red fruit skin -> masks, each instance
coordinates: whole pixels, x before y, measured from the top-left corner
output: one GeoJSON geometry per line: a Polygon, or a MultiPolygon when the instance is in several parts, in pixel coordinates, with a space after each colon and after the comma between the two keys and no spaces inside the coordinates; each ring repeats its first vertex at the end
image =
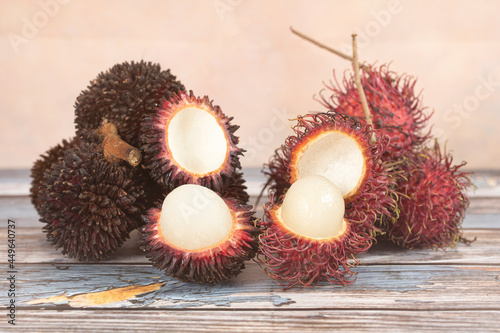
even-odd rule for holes
{"type": "MultiPolygon", "coordinates": [[[[367,125],[364,118],[353,117],[333,111],[323,113],[308,114],[297,118],[297,124],[293,129],[296,134],[287,138],[284,145],[276,151],[268,164],[264,165],[263,173],[268,177],[268,185],[277,202],[281,201],[283,196],[294,181],[294,165],[298,163],[298,154],[311,138],[324,131],[341,131],[350,135],[363,147],[363,154],[366,160],[366,169],[370,170],[364,176],[358,187],[357,195],[368,181],[385,194],[384,196],[392,196],[396,180],[392,175],[392,168],[391,163],[383,161],[382,157],[388,148],[388,141],[381,137],[379,132],[367,125]],[[373,134],[376,139],[374,143],[369,142],[373,134]]],[[[359,202],[360,198],[356,199],[356,194],[344,199],[348,202],[359,202]]]]}
{"type": "Polygon", "coordinates": [[[240,204],[235,198],[222,198],[232,211],[235,222],[232,233],[225,240],[214,247],[198,250],[188,250],[180,249],[170,244],[161,233],[159,220],[160,220],[162,202],[158,201],[155,207],[148,210],[143,216],[144,226],[140,229],[140,239],[141,249],[146,252],[146,256],[158,270],[163,270],[165,274],[185,282],[196,282],[202,284],[215,284],[236,276],[244,269],[246,260],[252,259],[256,254],[258,247],[258,236],[261,232],[255,225],[253,213],[250,206],[240,204]]]}
{"type": "Polygon", "coordinates": [[[442,152],[437,144],[434,148],[425,148],[419,151],[407,155],[403,160],[402,168],[403,172],[398,185],[398,189],[400,193],[399,203],[400,215],[396,223],[389,227],[386,237],[398,245],[407,248],[435,248],[444,249],[448,247],[455,247],[458,241],[463,238],[462,222],[469,204],[467,192],[473,185],[469,179],[470,173],[461,172],[460,168],[464,166],[465,162],[459,165],[452,165],[453,161],[451,155],[442,152]]]}
{"type": "MultiPolygon", "coordinates": [[[[399,75],[389,70],[388,66],[374,67],[364,67],[360,72],[360,78],[366,97],[369,109],[372,115],[372,121],[375,129],[379,130],[382,136],[390,141],[389,146],[384,155],[394,160],[398,159],[408,151],[421,146],[430,138],[430,132],[424,133],[428,121],[432,114],[426,114],[425,109],[421,105],[419,97],[414,91],[416,81],[413,77],[406,75],[399,75]]],[[[323,91],[319,102],[329,109],[352,116],[365,117],[353,75],[345,76],[341,84],[332,82],[327,88],[332,93],[327,98],[323,91]]]]}
{"type": "Polygon", "coordinates": [[[275,203],[271,196],[271,202],[265,206],[265,212],[264,219],[258,223],[264,231],[260,238],[260,249],[257,261],[270,277],[277,283],[287,289],[295,286],[308,287],[313,286],[321,282],[344,285],[352,284],[355,280],[356,273],[351,269],[359,263],[353,255],[366,252],[374,242],[377,229],[374,224],[369,224],[364,221],[349,220],[349,212],[345,213],[345,218],[348,222],[344,233],[338,237],[322,240],[305,237],[291,233],[284,227],[277,217],[276,212],[280,205],[275,203]]]}
{"type": "Polygon", "coordinates": [[[146,115],[141,125],[141,149],[144,153],[143,163],[150,173],[151,177],[168,191],[183,184],[198,184],[219,192],[223,191],[224,187],[232,182],[232,177],[237,177],[236,170],[241,169],[239,157],[245,151],[237,146],[239,139],[233,133],[240,127],[231,123],[232,117],[227,117],[218,106],[214,106],[207,96],[201,98],[195,96],[191,90],[190,93],[180,93],[172,98],[163,102],[161,106],[154,115],[146,115]],[[169,122],[179,110],[191,105],[203,107],[215,117],[223,129],[228,143],[228,152],[224,164],[217,170],[205,175],[194,174],[182,168],[173,158],[165,138],[169,122]]]}
{"type": "MultiPolygon", "coordinates": [[[[293,128],[295,134],[288,137],[280,149],[276,150],[275,154],[268,164],[264,165],[263,173],[268,176],[269,187],[271,191],[275,191],[275,197],[280,198],[296,179],[296,172],[300,153],[308,144],[312,140],[323,132],[332,131],[339,131],[347,134],[354,138],[362,148],[362,152],[367,162],[366,170],[370,170],[372,166],[372,158],[374,154],[378,156],[382,149],[379,143],[369,144],[369,135],[371,136],[372,130],[363,118],[352,117],[332,111],[322,113],[307,114],[297,118],[297,123],[293,128]]],[[[360,183],[358,188],[362,188],[363,183],[366,182],[367,175],[364,175],[364,179],[360,183]]],[[[350,198],[344,198],[346,201],[350,198]]]]}
{"type": "Polygon", "coordinates": [[[286,192],[291,185],[291,179],[289,166],[289,162],[287,157],[282,154],[284,149],[282,145],[282,148],[276,149],[274,154],[266,165],[265,163],[262,172],[267,176],[267,181],[263,188],[262,193],[268,188],[270,193],[278,199],[282,197],[286,192]]]}
{"type": "Polygon", "coordinates": [[[355,282],[355,273],[350,269],[358,264],[355,255],[366,252],[373,244],[377,235],[381,233],[379,224],[386,223],[392,225],[398,213],[395,188],[397,179],[392,173],[392,165],[382,161],[381,157],[388,143],[379,136],[378,132],[371,129],[364,120],[332,112],[327,113],[311,114],[299,117],[297,126],[294,128],[296,135],[289,137],[268,165],[266,170],[271,188],[270,195],[270,203],[264,206],[265,214],[259,225],[264,231],[260,239],[261,244],[258,259],[267,274],[279,284],[289,288],[295,286],[307,287],[325,281],[335,284],[346,285],[355,282]],[[357,192],[346,201],[345,219],[348,223],[345,233],[333,240],[318,240],[293,234],[283,227],[277,217],[275,212],[282,203],[287,190],[291,185],[291,164],[300,146],[307,144],[308,137],[316,135],[318,131],[335,130],[339,129],[355,138],[365,148],[363,152],[367,161],[367,169],[366,176],[357,192]],[[373,133],[376,139],[373,144],[368,143],[373,133]]]}
{"type": "Polygon", "coordinates": [[[239,172],[235,172],[234,175],[223,188],[219,194],[223,197],[230,197],[236,199],[239,203],[245,205],[249,203],[250,197],[247,191],[247,187],[245,181],[243,173],[239,172]]]}

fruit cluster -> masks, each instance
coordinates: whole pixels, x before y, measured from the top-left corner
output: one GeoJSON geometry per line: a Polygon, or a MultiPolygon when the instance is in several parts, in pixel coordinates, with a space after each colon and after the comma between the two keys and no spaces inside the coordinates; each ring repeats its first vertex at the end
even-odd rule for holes
{"type": "Polygon", "coordinates": [[[192,91],[187,93],[183,85],[167,70],[161,70],[159,65],[143,62],[126,62],[114,66],[108,71],[98,75],[78,97],[75,106],[76,136],[49,150],[33,165],[31,195],[32,201],[39,213],[48,240],[64,254],[85,261],[104,259],[112,253],[128,238],[131,231],[139,229],[141,247],[155,266],[179,280],[215,283],[237,275],[244,267],[244,262],[254,257],[258,247],[258,233],[242,176],[239,158],[244,151],[237,147],[238,139],[233,133],[239,128],[207,97],[196,97],[192,91]]]}
{"type": "Polygon", "coordinates": [[[237,126],[207,97],[199,98],[189,91],[167,70],[161,70],[159,65],[143,62],[124,62],[98,75],[78,97],[75,106],[76,136],[48,150],[33,166],[31,196],[48,240],[64,254],[85,261],[104,259],[117,250],[135,229],[139,230],[141,248],[155,267],[180,280],[204,283],[216,283],[238,275],[247,261],[255,257],[270,277],[283,286],[310,286],[322,281],[345,285],[354,282],[356,256],[367,251],[378,238],[384,238],[406,248],[420,247],[441,248],[453,246],[462,238],[461,224],[468,204],[466,189],[472,185],[467,176],[437,144],[430,148],[431,134],[424,132],[428,118],[413,91],[415,81],[407,76],[398,76],[384,67],[363,67],[361,80],[373,119],[373,127],[365,120],[354,77],[346,77],[341,85],[329,87],[330,96],[321,95],[325,111],[297,117],[293,135],[289,137],[264,168],[270,187],[269,202],[264,205],[265,213],[263,219],[255,219],[246,189],[239,159],[245,150],[238,147],[237,126]]]}
{"type": "Polygon", "coordinates": [[[324,280],[345,285],[354,281],[351,267],[359,263],[354,256],[367,251],[377,238],[385,238],[402,247],[411,249],[416,247],[439,248],[453,247],[463,237],[461,226],[468,203],[466,192],[472,185],[467,174],[459,170],[462,165],[452,166],[452,156],[441,150],[436,140],[433,146],[431,133],[425,131],[430,115],[426,115],[414,90],[415,80],[407,76],[399,76],[384,67],[363,66],[361,83],[374,125],[369,127],[364,120],[365,114],[354,74],[345,77],[341,84],[326,87],[331,93],[328,97],[322,92],[320,102],[327,109],[323,112],[298,117],[294,135],[290,136],[264,168],[271,190],[270,202],[265,206],[265,216],[261,224],[265,230],[262,238],[260,259],[270,276],[287,287],[295,285],[309,286],[324,280]],[[324,215],[337,216],[329,211],[345,212],[343,216],[324,221],[324,215]],[[339,196],[346,203],[340,207],[330,198],[339,196]],[[311,224],[323,229],[321,233],[310,234],[311,224]],[[340,227],[328,229],[334,222],[340,227]]]}

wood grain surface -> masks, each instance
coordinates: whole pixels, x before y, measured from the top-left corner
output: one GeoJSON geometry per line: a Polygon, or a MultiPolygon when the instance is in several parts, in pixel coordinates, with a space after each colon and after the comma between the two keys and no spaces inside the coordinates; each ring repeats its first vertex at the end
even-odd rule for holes
{"type": "MultiPolygon", "coordinates": [[[[284,290],[269,278],[255,262],[248,262],[247,267],[238,277],[215,286],[184,283],[166,276],[151,266],[138,247],[136,233],[111,257],[100,262],[84,263],[65,257],[47,242],[37,215],[28,198],[29,180],[26,171],[0,171],[0,212],[2,223],[0,231],[1,252],[7,259],[7,219],[16,221],[16,326],[8,325],[6,315],[0,323],[0,331],[38,332],[83,331],[108,332],[114,331],[191,332],[251,332],[382,331],[421,331],[500,332],[500,192],[498,188],[499,173],[490,171],[476,174],[479,195],[473,195],[464,225],[464,237],[477,240],[469,245],[461,243],[455,248],[444,251],[424,250],[404,250],[382,241],[374,245],[369,252],[360,256],[361,265],[355,268],[357,280],[354,284],[344,287],[321,284],[313,288],[284,290]]],[[[5,263],[0,282],[0,300],[3,305],[8,304],[7,292],[10,283],[6,278],[8,268],[5,263]]],[[[250,193],[258,193],[259,176],[252,176],[250,193]]],[[[259,175],[254,170],[248,174],[259,175]]]]}

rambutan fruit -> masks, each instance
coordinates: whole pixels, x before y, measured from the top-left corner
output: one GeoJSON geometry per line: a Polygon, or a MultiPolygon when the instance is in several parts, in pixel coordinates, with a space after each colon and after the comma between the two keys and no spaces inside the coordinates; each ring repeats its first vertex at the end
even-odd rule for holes
{"type": "Polygon", "coordinates": [[[230,197],[235,199],[241,204],[248,204],[250,197],[247,191],[247,187],[245,184],[245,180],[242,172],[235,172],[235,174],[231,177],[226,185],[222,189],[220,193],[222,197],[230,197]]]}
{"type": "MultiPolygon", "coordinates": [[[[360,81],[366,96],[368,107],[372,116],[373,126],[379,131],[382,136],[390,139],[390,143],[384,155],[396,159],[402,156],[406,151],[414,149],[424,144],[429,137],[429,133],[424,132],[427,122],[431,115],[426,114],[424,109],[421,105],[419,97],[414,91],[416,81],[413,77],[406,75],[399,75],[389,70],[387,66],[376,67],[372,66],[364,66],[360,72],[360,81]]],[[[364,113],[358,90],[355,81],[355,74],[343,78],[342,84],[326,86],[332,93],[330,97],[321,96],[321,103],[329,109],[352,116],[363,117],[364,113]]]]}
{"type": "Polygon", "coordinates": [[[238,275],[244,267],[244,262],[254,257],[258,247],[258,239],[259,229],[254,226],[253,213],[248,206],[240,204],[236,199],[222,197],[214,191],[200,185],[186,184],[176,188],[167,195],[163,202],[159,202],[143,216],[145,224],[140,230],[141,238],[141,248],[147,252],[146,257],[160,270],[164,270],[166,274],[183,281],[214,284],[238,275]]]}
{"type": "MultiPolygon", "coordinates": [[[[393,221],[397,215],[397,208],[395,188],[397,180],[392,176],[390,165],[380,158],[387,145],[386,141],[380,138],[378,132],[370,128],[363,119],[332,112],[304,115],[298,118],[298,122],[294,129],[295,135],[288,137],[281,149],[277,152],[266,170],[270,181],[271,191],[270,203],[265,207],[265,219],[260,225],[265,231],[261,239],[260,251],[268,274],[281,284],[288,286],[298,285],[309,286],[321,281],[344,284],[349,284],[354,273],[349,269],[357,262],[349,263],[353,255],[367,251],[371,246],[379,232],[378,224],[383,220],[393,221]],[[314,235],[305,233],[312,223],[304,224],[303,233],[291,232],[294,226],[286,228],[282,225],[296,222],[286,222],[287,216],[296,215],[298,224],[316,216],[309,204],[301,205],[300,200],[290,199],[289,207],[296,206],[298,211],[287,214],[281,213],[289,195],[294,188],[303,196],[301,200],[315,200],[315,191],[319,191],[320,186],[309,180],[317,178],[327,181],[337,188],[346,207],[342,213],[344,226],[335,228],[340,232],[314,235]],[[310,179],[305,183],[311,190],[303,190],[301,186],[294,185],[304,179],[310,179]],[[370,144],[371,136],[377,139],[370,144]]],[[[330,212],[324,216],[335,216],[330,212]]]]}
{"type": "Polygon", "coordinates": [[[61,157],[44,172],[38,195],[40,219],[45,225],[43,229],[49,241],[57,248],[62,248],[62,253],[82,261],[89,261],[103,259],[113,252],[129,237],[129,233],[141,225],[141,214],[145,207],[142,201],[144,192],[141,184],[134,181],[139,170],[112,156],[113,151],[130,151],[126,143],[124,149],[119,148],[117,142],[118,138],[114,137],[115,130],[100,132],[87,132],[84,139],[77,139],[63,153],[61,157]]]}
{"type": "MultiPolygon", "coordinates": [[[[353,53],[352,57],[329,47],[291,28],[291,31],[297,35],[352,62],[354,72],[349,76],[345,76],[342,82],[326,86],[333,93],[325,98],[323,89],[320,95],[320,102],[331,112],[336,112],[352,116],[366,117],[368,123],[380,132],[382,137],[391,143],[382,153],[382,162],[374,167],[383,166],[390,173],[380,173],[390,176],[392,183],[396,179],[396,192],[399,196],[396,208],[392,202],[377,224],[386,235],[397,244],[407,248],[420,247],[443,248],[455,245],[458,240],[469,242],[462,237],[461,224],[468,206],[466,190],[473,185],[470,181],[467,174],[458,170],[464,165],[452,166],[452,156],[441,152],[437,143],[434,149],[426,148],[431,135],[431,131],[424,132],[431,114],[426,114],[421,106],[419,97],[414,92],[416,80],[410,76],[397,74],[389,70],[387,65],[379,67],[359,64],[356,34],[352,36],[353,53]]],[[[268,167],[269,178],[273,189],[281,195],[286,189],[287,178],[280,175],[287,174],[288,160],[274,158],[268,167]]],[[[380,193],[373,196],[380,198],[380,193]]],[[[383,182],[383,177],[378,179],[383,182]]]]}
{"type": "Polygon", "coordinates": [[[64,155],[64,151],[68,149],[72,146],[75,139],[74,138],[68,141],[64,140],[59,144],[51,148],[41,155],[39,159],[35,161],[31,169],[31,176],[32,180],[30,190],[30,195],[32,203],[38,211],[41,203],[38,197],[39,190],[41,181],[46,170],[51,167],[53,163],[55,163],[64,155]]]}
{"type": "Polygon", "coordinates": [[[322,175],[334,183],[340,190],[345,200],[350,201],[362,188],[370,176],[373,163],[373,157],[380,155],[382,145],[379,141],[370,145],[369,136],[372,132],[363,119],[348,116],[333,112],[300,115],[294,128],[295,134],[287,138],[285,143],[266,167],[264,171],[271,180],[271,189],[284,191],[275,193],[279,198],[285,190],[298,179],[311,175],[322,175]]]}
{"type": "Polygon", "coordinates": [[[139,141],[140,123],[145,115],[154,114],[163,99],[171,97],[179,92],[184,91],[184,87],[169,70],[162,70],[160,65],[142,61],[138,62],[132,61],[114,65],[108,71],[100,73],[77,98],[75,105],[75,120],[77,136],[81,136],[85,131],[97,129],[105,118],[116,126],[118,132],[122,139],[133,146],[138,147],[139,141]]]}
{"type": "Polygon", "coordinates": [[[274,150],[274,154],[266,165],[265,163],[262,172],[267,176],[267,183],[262,187],[261,196],[268,187],[278,201],[284,194],[291,184],[291,178],[290,174],[289,167],[288,157],[284,156],[282,148],[274,150]]]}
{"type": "Polygon", "coordinates": [[[233,118],[225,116],[219,106],[214,106],[207,96],[201,98],[194,95],[192,91],[188,94],[182,93],[169,100],[164,101],[155,114],[146,116],[142,124],[141,141],[141,149],[144,153],[144,166],[150,170],[150,176],[168,190],[183,184],[198,184],[219,191],[228,183],[236,170],[241,168],[239,157],[244,151],[237,147],[238,139],[233,133],[240,127],[230,123],[233,118]]]}
{"type": "Polygon", "coordinates": [[[398,220],[387,228],[386,237],[398,245],[407,248],[438,248],[455,247],[458,241],[463,238],[461,224],[465,216],[465,211],[469,205],[469,201],[466,192],[473,186],[469,178],[469,173],[461,172],[460,169],[465,163],[458,165],[453,165],[453,160],[451,155],[441,151],[437,142],[433,148],[425,148],[407,155],[402,159],[400,168],[403,172],[398,183],[398,189],[401,194],[398,203],[400,211],[398,220]]]}
{"type": "Polygon", "coordinates": [[[314,285],[322,281],[338,284],[346,285],[354,282],[355,273],[350,269],[358,264],[354,254],[365,252],[371,245],[374,240],[375,225],[349,219],[349,212],[345,211],[344,200],[340,189],[327,178],[317,175],[311,175],[300,179],[293,183],[284,196],[283,203],[275,203],[273,196],[269,204],[265,206],[265,216],[260,225],[265,231],[260,238],[260,250],[258,260],[262,263],[267,274],[279,284],[288,288],[298,285],[305,287],[314,285]]]}

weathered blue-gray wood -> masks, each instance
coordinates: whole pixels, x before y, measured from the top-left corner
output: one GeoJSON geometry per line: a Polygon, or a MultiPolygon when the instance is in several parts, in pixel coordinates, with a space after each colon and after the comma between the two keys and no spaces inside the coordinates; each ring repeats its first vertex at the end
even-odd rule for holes
{"type": "MultiPolygon", "coordinates": [[[[42,225],[39,221],[39,216],[37,212],[31,202],[30,198],[26,196],[0,196],[0,220],[4,221],[8,219],[13,219],[18,227],[23,228],[37,227],[42,225]]],[[[5,228],[7,224],[2,223],[0,227],[5,228]]]]}
{"type": "Polygon", "coordinates": [[[26,169],[0,169],[0,196],[25,196],[29,195],[29,191],[31,182],[30,174],[30,170],[26,169]]]}
{"type": "Polygon", "coordinates": [[[96,332],[178,332],[182,331],[199,332],[297,332],[334,332],[338,331],[357,332],[414,332],[418,331],[435,332],[500,332],[498,322],[500,310],[470,311],[465,312],[449,310],[417,311],[397,309],[389,309],[382,311],[377,309],[361,310],[350,309],[329,311],[325,310],[291,311],[284,309],[266,309],[262,311],[242,310],[237,311],[220,309],[213,311],[200,310],[196,311],[154,310],[116,310],[112,311],[90,310],[83,311],[73,310],[58,311],[54,310],[23,310],[23,319],[19,321],[17,329],[28,333],[36,327],[38,331],[51,332],[67,329],[73,332],[88,332],[90,327],[96,332]]]}
{"type": "Polygon", "coordinates": [[[471,195],[474,197],[485,197],[496,198],[500,197],[500,171],[496,170],[481,170],[473,173],[471,179],[477,188],[471,195]]]}
{"type": "MultiPolygon", "coordinates": [[[[458,244],[457,248],[439,251],[417,249],[409,251],[381,242],[373,246],[369,252],[358,257],[362,265],[355,269],[359,274],[355,284],[345,287],[323,284],[306,290],[295,288],[285,291],[268,277],[255,262],[248,262],[246,270],[236,278],[215,286],[203,286],[174,280],[152,267],[137,246],[137,232],[133,232],[130,238],[118,252],[102,262],[92,263],[81,263],[63,256],[47,242],[41,230],[42,226],[28,196],[30,178],[28,170],[2,170],[0,174],[0,218],[5,222],[10,218],[16,221],[16,298],[18,313],[15,331],[86,331],[90,329],[101,332],[116,331],[181,331],[185,329],[216,332],[246,330],[257,332],[285,331],[290,332],[347,330],[398,331],[426,330],[500,332],[500,171],[476,173],[473,179],[479,189],[470,196],[471,202],[464,225],[465,237],[478,240],[470,245],[458,244]]],[[[250,192],[255,198],[264,179],[258,170],[245,170],[250,192]]],[[[1,278],[0,283],[0,304],[6,304],[8,280],[1,278]]],[[[6,222],[0,224],[0,245],[6,250],[6,222]]],[[[8,329],[6,322],[0,324],[0,332],[8,329]]],[[[260,205],[257,216],[263,215],[260,205]]]]}
{"type": "MultiPolygon", "coordinates": [[[[354,269],[359,272],[356,283],[345,287],[323,284],[305,290],[297,288],[284,291],[265,274],[256,264],[252,263],[236,278],[214,286],[186,283],[164,276],[152,267],[145,265],[94,265],[64,264],[51,265],[41,264],[24,264],[18,268],[18,303],[20,308],[27,306],[42,306],[47,309],[63,305],[73,307],[136,308],[162,308],[175,309],[216,307],[253,309],[280,307],[290,309],[348,309],[398,308],[396,309],[500,310],[500,266],[477,265],[365,265],[354,269]],[[106,292],[96,301],[91,294],[105,291],[113,293],[114,289],[134,286],[139,294],[113,303],[100,303],[106,296],[106,292]],[[156,290],[141,293],[141,287],[157,286],[156,290]]],[[[0,286],[5,287],[6,282],[2,281],[0,286]]]]}

